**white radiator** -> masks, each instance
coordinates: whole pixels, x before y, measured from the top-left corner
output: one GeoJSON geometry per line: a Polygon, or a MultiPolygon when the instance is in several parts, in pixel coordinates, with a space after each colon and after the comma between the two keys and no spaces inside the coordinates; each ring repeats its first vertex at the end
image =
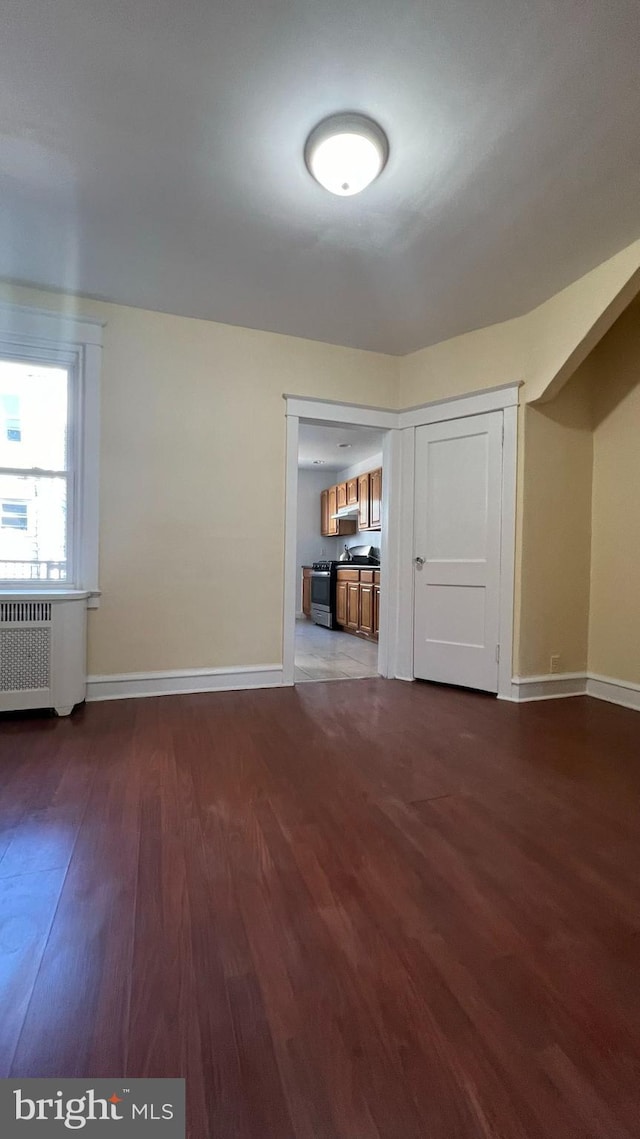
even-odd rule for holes
{"type": "Polygon", "coordinates": [[[76,704],[84,700],[86,683],[86,594],[58,597],[50,595],[22,595],[10,599],[5,595],[0,601],[0,711],[53,707],[59,715],[68,715],[76,704]]]}

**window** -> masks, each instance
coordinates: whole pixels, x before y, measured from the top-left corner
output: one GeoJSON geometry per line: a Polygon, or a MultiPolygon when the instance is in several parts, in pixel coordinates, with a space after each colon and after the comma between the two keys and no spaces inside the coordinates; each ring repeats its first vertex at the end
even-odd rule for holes
{"type": "Polygon", "coordinates": [[[0,589],[73,589],[88,592],[90,606],[98,595],[98,504],[99,382],[102,329],[98,323],[51,311],[0,304],[0,589]]]}
{"type": "Polygon", "coordinates": [[[28,505],[24,503],[3,502],[0,507],[0,526],[4,528],[27,531],[28,527],[28,505]]]}
{"type": "Polygon", "coordinates": [[[68,415],[71,376],[68,369],[0,358],[0,395],[5,413],[6,431],[0,438],[0,496],[3,502],[2,524],[0,528],[0,578],[7,581],[67,582],[69,577],[70,523],[73,517],[73,481],[70,463],[73,448],[69,446],[68,415]]]}
{"type": "Polygon", "coordinates": [[[0,406],[4,414],[4,427],[5,437],[8,442],[21,442],[21,437],[20,402],[19,397],[9,393],[4,393],[0,395],[0,406]]]}

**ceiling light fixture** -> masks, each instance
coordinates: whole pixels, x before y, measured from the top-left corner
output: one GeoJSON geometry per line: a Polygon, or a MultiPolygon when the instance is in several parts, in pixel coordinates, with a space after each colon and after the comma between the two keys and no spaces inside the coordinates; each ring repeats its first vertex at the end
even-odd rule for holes
{"type": "Polygon", "coordinates": [[[387,137],[380,126],[365,116],[353,113],[344,113],[332,116],[322,121],[311,131],[305,146],[305,159],[307,167],[312,175],[325,189],[338,196],[351,196],[359,193],[375,180],[385,166],[388,157],[389,149],[387,137]]]}

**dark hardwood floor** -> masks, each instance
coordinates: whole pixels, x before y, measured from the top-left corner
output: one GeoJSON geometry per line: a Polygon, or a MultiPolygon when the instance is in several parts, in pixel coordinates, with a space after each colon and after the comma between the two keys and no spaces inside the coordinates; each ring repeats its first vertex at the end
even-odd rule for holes
{"type": "Polygon", "coordinates": [[[585,698],[512,706],[476,694],[383,680],[355,680],[286,690],[126,701],[87,706],[68,720],[37,718],[0,722],[0,1076],[186,1076],[191,1138],[499,1139],[630,1139],[640,1134],[640,891],[639,868],[640,715],[585,698]]]}

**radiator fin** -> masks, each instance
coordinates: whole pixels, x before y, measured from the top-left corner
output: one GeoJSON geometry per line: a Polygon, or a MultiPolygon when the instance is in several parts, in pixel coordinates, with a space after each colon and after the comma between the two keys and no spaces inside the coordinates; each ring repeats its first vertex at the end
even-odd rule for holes
{"type": "Polygon", "coordinates": [[[48,627],[0,629],[0,692],[48,689],[50,684],[50,642],[51,632],[48,627]]]}
{"type": "Polygon", "coordinates": [[[49,623],[51,619],[51,603],[44,601],[2,601],[0,605],[0,624],[34,624],[49,623]]]}

